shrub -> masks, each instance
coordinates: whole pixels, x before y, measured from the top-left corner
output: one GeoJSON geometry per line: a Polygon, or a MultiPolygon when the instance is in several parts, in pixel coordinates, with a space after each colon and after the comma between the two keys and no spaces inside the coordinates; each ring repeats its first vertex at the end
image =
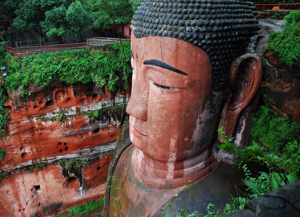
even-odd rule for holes
{"type": "Polygon", "coordinates": [[[123,88],[126,89],[128,85],[128,78],[131,72],[130,60],[131,56],[130,47],[130,42],[124,42],[105,46],[100,50],[93,50],[89,49],[83,50],[71,50],[53,53],[44,53],[37,55],[33,55],[23,58],[9,55],[2,55],[0,50],[0,58],[1,55],[5,57],[7,76],[5,79],[5,87],[0,86],[0,132],[2,135],[5,131],[4,129],[7,124],[7,113],[2,106],[7,97],[6,91],[7,92],[13,91],[19,89],[24,94],[31,94],[26,90],[30,85],[35,84],[44,87],[55,81],[62,81],[71,84],[79,82],[85,84],[89,82],[94,82],[96,87],[102,87],[107,85],[110,91],[115,91],[119,88],[123,88]]]}
{"type": "Polygon", "coordinates": [[[300,11],[295,11],[286,16],[285,19],[287,22],[285,25],[285,29],[281,32],[272,32],[269,39],[269,43],[268,47],[274,54],[278,54],[278,55],[282,61],[290,67],[300,62],[300,11]]]}
{"type": "Polygon", "coordinates": [[[104,199],[102,199],[98,202],[97,203],[92,200],[87,203],[87,204],[80,206],[78,206],[68,209],[69,212],[77,216],[78,215],[80,215],[95,209],[100,206],[104,204],[104,199]]]}
{"type": "Polygon", "coordinates": [[[8,61],[8,75],[5,80],[5,85],[9,92],[20,88],[24,91],[31,84],[37,84],[44,87],[57,80],[63,81],[69,84],[80,82],[84,84],[93,81],[97,87],[101,87],[107,85],[110,91],[115,91],[117,88],[117,82],[120,80],[123,85],[123,88],[127,88],[127,83],[128,77],[131,72],[130,61],[130,42],[124,42],[104,47],[102,50],[76,50],[53,53],[45,53],[37,55],[32,55],[22,59],[17,57],[11,57],[8,61]]]}
{"type": "Polygon", "coordinates": [[[5,65],[5,59],[6,53],[4,47],[5,42],[0,42],[0,68],[5,65]]]}
{"type": "Polygon", "coordinates": [[[227,153],[237,155],[237,159],[234,164],[234,167],[238,169],[244,176],[244,184],[246,187],[247,192],[239,197],[233,198],[231,203],[227,204],[225,208],[222,212],[215,211],[211,203],[207,208],[208,215],[207,213],[206,217],[219,217],[233,212],[242,208],[249,201],[265,194],[275,189],[294,182],[300,178],[300,151],[299,147],[300,135],[300,122],[291,122],[289,119],[280,117],[275,111],[264,106],[261,106],[256,114],[256,116],[253,120],[251,131],[252,140],[250,146],[246,147],[240,148],[225,136],[223,131],[219,128],[219,133],[221,133],[224,143],[219,147],[229,152],[227,153]]]}
{"type": "Polygon", "coordinates": [[[3,108],[3,104],[4,102],[7,98],[6,93],[5,95],[5,90],[1,85],[0,87],[0,135],[1,137],[4,133],[5,135],[5,129],[4,129],[7,125],[8,116],[8,112],[3,108]]]}

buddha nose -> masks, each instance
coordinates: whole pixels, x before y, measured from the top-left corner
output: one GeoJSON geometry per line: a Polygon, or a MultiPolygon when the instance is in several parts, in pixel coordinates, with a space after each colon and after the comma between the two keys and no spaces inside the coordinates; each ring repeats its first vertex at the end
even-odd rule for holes
{"type": "Polygon", "coordinates": [[[131,115],[135,117],[144,121],[148,120],[147,119],[147,98],[148,92],[145,87],[147,85],[144,85],[138,82],[135,82],[132,87],[131,97],[128,103],[126,110],[127,114],[131,115]]]}

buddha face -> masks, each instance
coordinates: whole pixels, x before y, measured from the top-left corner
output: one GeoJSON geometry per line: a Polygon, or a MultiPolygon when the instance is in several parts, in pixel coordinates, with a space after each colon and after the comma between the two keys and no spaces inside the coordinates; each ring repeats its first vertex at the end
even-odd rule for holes
{"type": "Polygon", "coordinates": [[[220,106],[222,99],[222,93],[217,93],[212,91],[212,77],[210,59],[204,51],[194,45],[178,39],[155,36],[150,36],[138,39],[133,36],[132,39],[132,59],[131,59],[133,71],[132,86],[132,95],[126,110],[130,117],[130,137],[133,144],[138,149],[146,156],[157,161],[168,162],[178,162],[188,160],[185,164],[194,164],[188,161],[191,161],[211,145],[213,136],[216,131],[217,120],[220,112],[220,106]]]}

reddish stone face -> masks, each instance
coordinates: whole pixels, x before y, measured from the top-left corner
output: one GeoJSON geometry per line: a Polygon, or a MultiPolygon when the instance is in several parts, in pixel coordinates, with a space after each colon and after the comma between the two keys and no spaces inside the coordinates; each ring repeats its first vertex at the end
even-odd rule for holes
{"type": "Polygon", "coordinates": [[[212,82],[211,66],[209,57],[205,52],[193,45],[181,40],[171,38],[152,36],[138,39],[133,36],[132,41],[132,66],[133,70],[132,89],[132,94],[127,108],[127,112],[130,116],[130,135],[132,143],[137,148],[133,155],[134,166],[140,171],[152,177],[157,177],[162,179],[173,180],[177,178],[183,178],[188,181],[191,179],[190,175],[201,170],[208,165],[200,164],[211,156],[207,148],[211,145],[213,134],[215,131],[222,97],[222,93],[214,93],[211,86],[212,82]]]}

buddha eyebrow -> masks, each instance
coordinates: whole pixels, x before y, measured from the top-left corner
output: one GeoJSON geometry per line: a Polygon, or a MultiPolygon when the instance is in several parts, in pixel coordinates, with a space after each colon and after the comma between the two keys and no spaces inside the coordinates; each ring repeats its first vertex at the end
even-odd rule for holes
{"type": "Polygon", "coordinates": [[[152,65],[157,66],[162,68],[167,69],[176,73],[178,73],[184,75],[188,75],[188,74],[184,72],[169,65],[161,61],[155,59],[152,59],[144,61],[144,64],[147,65],[152,65]]]}

